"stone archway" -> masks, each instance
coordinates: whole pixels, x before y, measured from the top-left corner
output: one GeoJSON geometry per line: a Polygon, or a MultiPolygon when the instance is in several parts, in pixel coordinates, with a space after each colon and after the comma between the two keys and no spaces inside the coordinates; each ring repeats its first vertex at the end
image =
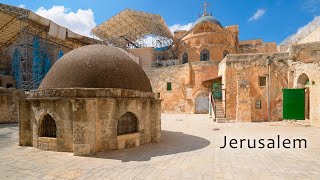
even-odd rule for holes
{"type": "Polygon", "coordinates": [[[199,94],[198,94],[196,98],[195,99],[195,113],[198,114],[208,114],[209,112],[209,93],[207,92],[203,92],[199,94]]]}
{"type": "Polygon", "coordinates": [[[304,73],[303,73],[298,77],[297,82],[297,87],[300,88],[305,88],[309,86],[309,77],[304,73]]]}
{"type": "Polygon", "coordinates": [[[310,81],[308,76],[306,75],[308,74],[303,73],[301,74],[300,75],[297,80],[297,88],[304,88],[305,90],[305,119],[309,119],[310,109],[310,93],[309,89],[310,81]]]}

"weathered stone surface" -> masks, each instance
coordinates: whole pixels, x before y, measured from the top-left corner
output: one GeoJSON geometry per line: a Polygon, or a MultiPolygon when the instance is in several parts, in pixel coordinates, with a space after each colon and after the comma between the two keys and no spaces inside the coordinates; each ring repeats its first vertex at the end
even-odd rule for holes
{"type": "Polygon", "coordinates": [[[19,91],[15,89],[12,89],[0,88],[0,123],[9,123],[18,122],[18,98],[21,96],[23,96],[22,92],[19,91]]]}
{"type": "MultiPolygon", "coordinates": [[[[66,54],[54,64],[40,85],[39,89],[75,88],[113,88],[137,90],[148,92],[153,92],[148,78],[138,64],[134,60],[121,50],[112,46],[100,45],[90,45],[88,46],[84,46],[74,50],[66,54]]],[[[91,91],[85,91],[89,95],[90,97],[91,91]]],[[[78,95],[81,95],[81,90],[78,95]]]]}
{"type": "Polygon", "coordinates": [[[37,147],[44,150],[74,152],[75,155],[87,155],[94,154],[100,151],[138,146],[144,144],[154,142],[159,142],[161,127],[160,119],[161,105],[161,100],[155,99],[153,93],[130,90],[112,89],[76,89],[81,92],[78,98],[78,93],[65,93],[66,91],[73,92],[73,89],[56,89],[52,91],[43,90],[30,92],[32,97],[27,97],[20,100],[20,145],[37,147]],[[133,113],[139,121],[138,132],[133,138],[129,135],[127,139],[118,140],[117,135],[117,123],[121,116],[128,112],[133,113]],[[56,143],[49,142],[41,137],[38,137],[40,124],[46,114],[48,114],[56,121],[57,131],[56,143]],[[52,92],[62,91],[58,94],[70,94],[76,96],[67,98],[59,97],[53,97],[52,92]],[[114,97],[102,96],[101,91],[109,92],[109,94],[117,95],[114,97]]]}

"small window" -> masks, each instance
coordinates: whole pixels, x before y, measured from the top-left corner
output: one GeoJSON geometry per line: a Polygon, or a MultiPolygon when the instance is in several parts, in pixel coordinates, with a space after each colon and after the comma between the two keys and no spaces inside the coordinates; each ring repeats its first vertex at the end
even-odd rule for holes
{"type": "Polygon", "coordinates": [[[261,109],[262,107],[261,100],[256,100],[255,105],[255,109],[261,109]]]}
{"type": "Polygon", "coordinates": [[[170,91],[172,90],[172,84],[173,83],[169,82],[167,84],[167,90],[170,91]]]}
{"type": "Polygon", "coordinates": [[[57,130],[55,120],[48,114],[46,115],[45,115],[41,124],[40,131],[40,137],[49,137],[56,138],[56,132],[57,130]]]}
{"type": "Polygon", "coordinates": [[[224,51],[223,53],[223,57],[225,57],[230,53],[228,51],[224,51]]]}
{"type": "Polygon", "coordinates": [[[200,61],[209,61],[210,57],[210,52],[206,49],[205,49],[201,51],[200,56],[200,61]]]}
{"type": "Polygon", "coordinates": [[[182,58],[182,62],[183,64],[188,63],[188,54],[186,53],[184,53],[182,58]]]}
{"type": "Polygon", "coordinates": [[[121,135],[134,133],[138,132],[138,121],[136,117],[133,113],[129,112],[128,112],[121,116],[118,122],[117,129],[117,135],[121,135]]]}
{"type": "Polygon", "coordinates": [[[267,82],[267,80],[266,76],[259,76],[259,86],[262,87],[266,86],[267,82]]]}

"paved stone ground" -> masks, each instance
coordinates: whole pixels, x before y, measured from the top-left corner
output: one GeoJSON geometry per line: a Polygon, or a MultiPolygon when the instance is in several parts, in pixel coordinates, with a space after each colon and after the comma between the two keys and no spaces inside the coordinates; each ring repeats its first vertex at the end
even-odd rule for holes
{"type": "Polygon", "coordinates": [[[48,152],[29,147],[18,147],[18,124],[0,125],[0,179],[127,179],[247,179],[320,179],[320,129],[289,122],[255,123],[234,123],[216,124],[206,115],[171,115],[163,114],[162,119],[162,134],[161,143],[145,145],[136,148],[100,153],[94,157],[75,157],[72,153],[48,152]],[[230,148],[220,149],[223,144],[224,137],[237,139],[244,138],[276,138],[278,134],[283,138],[307,138],[308,149],[234,149],[230,148]]]}

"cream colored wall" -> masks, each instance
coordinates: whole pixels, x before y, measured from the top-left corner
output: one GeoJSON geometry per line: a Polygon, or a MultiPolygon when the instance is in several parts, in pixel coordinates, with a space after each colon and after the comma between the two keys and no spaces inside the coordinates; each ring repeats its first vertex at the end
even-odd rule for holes
{"type": "Polygon", "coordinates": [[[298,42],[298,44],[303,43],[315,42],[320,41],[320,27],[319,27],[307,36],[298,42]]]}
{"type": "Polygon", "coordinates": [[[144,69],[152,68],[151,67],[154,60],[154,49],[150,47],[147,48],[139,48],[131,49],[127,50],[130,51],[128,52],[139,58],[139,65],[144,69]]]}

